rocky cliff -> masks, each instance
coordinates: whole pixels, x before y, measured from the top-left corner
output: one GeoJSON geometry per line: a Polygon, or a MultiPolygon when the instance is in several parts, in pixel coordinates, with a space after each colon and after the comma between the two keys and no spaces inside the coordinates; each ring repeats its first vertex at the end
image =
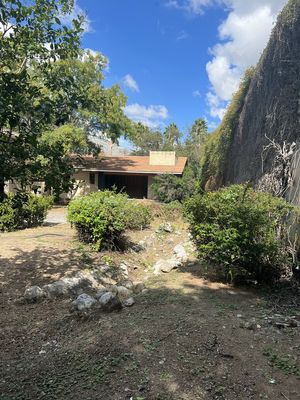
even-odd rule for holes
{"type": "Polygon", "coordinates": [[[285,164],[284,157],[277,154],[284,151],[289,154],[289,166],[291,170],[292,181],[286,194],[294,203],[300,204],[300,57],[300,0],[290,0],[280,15],[272,34],[269,43],[256,67],[239,113],[237,123],[233,127],[222,170],[221,184],[239,183],[249,181],[257,184],[262,177],[271,173],[277,158],[277,164],[285,164]]]}

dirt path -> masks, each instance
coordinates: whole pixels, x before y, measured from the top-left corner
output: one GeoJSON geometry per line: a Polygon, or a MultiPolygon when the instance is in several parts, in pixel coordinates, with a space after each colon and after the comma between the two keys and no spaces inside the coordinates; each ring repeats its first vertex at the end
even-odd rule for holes
{"type": "Polygon", "coordinates": [[[67,215],[67,209],[66,207],[54,206],[48,213],[46,220],[46,224],[63,224],[67,222],[66,213],[67,215]]]}
{"type": "MultiPolygon", "coordinates": [[[[47,283],[52,280],[98,263],[102,255],[92,253],[77,243],[69,226],[65,224],[61,224],[0,235],[1,251],[0,262],[1,304],[0,327],[1,354],[0,369],[0,399],[96,399],[169,400],[220,399],[237,400],[250,399],[295,400],[299,398],[300,389],[298,356],[300,351],[299,328],[289,328],[279,329],[267,323],[266,316],[273,312],[262,295],[205,279],[206,274],[204,268],[195,263],[177,271],[155,277],[150,273],[149,265],[157,255],[168,254],[174,244],[187,237],[183,228],[180,234],[159,238],[149,254],[123,254],[115,257],[128,260],[133,267],[131,272],[137,278],[148,276],[147,284],[148,292],[137,297],[135,305],[118,313],[94,315],[86,319],[78,319],[69,313],[70,299],[62,299],[35,304],[19,304],[16,300],[23,292],[26,285],[47,283]],[[255,318],[255,326],[250,329],[245,329],[245,324],[255,318]]],[[[155,229],[145,232],[137,232],[135,239],[156,236],[155,229]]],[[[111,253],[105,257],[114,257],[111,253]]]]}

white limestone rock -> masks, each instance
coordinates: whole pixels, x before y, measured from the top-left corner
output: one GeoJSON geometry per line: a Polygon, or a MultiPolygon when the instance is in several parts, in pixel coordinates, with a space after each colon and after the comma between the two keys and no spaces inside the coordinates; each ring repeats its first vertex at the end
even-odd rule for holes
{"type": "Polygon", "coordinates": [[[96,304],[97,304],[97,300],[89,295],[84,293],[80,295],[79,295],[76,300],[72,302],[72,306],[74,310],[77,310],[81,312],[89,310],[96,304]]]}
{"type": "Polygon", "coordinates": [[[100,305],[103,311],[110,312],[117,310],[121,310],[122,308],[122,304],[118,296],[115,294],[111,292],[106,292],[108,293],[103,294],[99,300],[100,305]]]}
{"type": "Polygon", "coordinates": [[[41,300],[45,298],[46,296],[46,294],[44,290],[38,286],[31,286],[26,289],[24,293],[24,299],[28,302],[36,302],[41,300]]]}

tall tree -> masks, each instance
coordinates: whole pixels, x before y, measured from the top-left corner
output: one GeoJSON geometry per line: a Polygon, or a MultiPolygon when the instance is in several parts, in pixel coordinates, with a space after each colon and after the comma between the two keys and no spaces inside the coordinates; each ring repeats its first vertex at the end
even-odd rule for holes
{"type": "Polygon", "coordinates": [[[166,128],[163,135],[163,144],[162,149],[168,151],[174,151],[179,144],[180,144],[180,140],[182,135],[177,126],[175,123],[170,123],[166,128]]]}
{"type": "Polygon", "coordinates": [[[3,195],[5,180],[17,177],[21,182],[25,182],[27,171],[34,157],[38,136],[44,127],[51,121],[54,104],[53,98],[49,95],[51,86],[49,78],[49,71],[57,59],[63,59],[77,56],[84,19],[82,15],[74,18],[71,26],[66,26],[60,21],[60,17],[73,11],[73,0],[38,0],[30,2],[22,2],[18,0],[1,0],[0,24],[1,28],[0,39],[0,162],[1,166],[0,187],[0,196],[3,195]],[[38,69],[32,68],[35,63],[40,64],[38,69]],[[44,80],[42,85],[37,75],[44,80]]]}
{"type": "Polygon", "coordinates": [[[197,119],[193,124],[191,128],[189,129],[187,137],[182,148],[182,152],[188,157],[189,161],[189,165],[192,169],[195,176],[199,177],[201,170],[201,159],[203,156],[204,149],[204,145],[207,139],[208,135],[208,130],[206,121],[203,119],[197,119]]]}
{"type": "Polygon", "coordinates": [[[107,61],[100,53],[95,55],[80,49],[80,40],[84,19],[81,15],[74,19],[71,26],[64,25],[60,20],[61,16],[72,12],[74,2],[70,0],[38,0],[23,4],[19,1],[1,1],[0,23],[3,27],[0,36],[0,161],[1,165],[0,190],[3,194],[4,181],[15,178],[23,187],[37,178],[54,182],[56,188],[67,187],[66,170],[69,176],[72,170],[67,152],[69,136],[64,137],[66,143],[62,144],[62,135],[58,141],[57,128],[67,126],[61,132],[70,132],[78,138],[78,127],[84,140],[76,150],[86,152],[90,144],[90,136],[102,132],[115,140],[122,134],[126,134],[131,125],[123,110],[127,100],[117,85],[107,89],[102,84],[104,71],[107,61]],[[50,172],[49,160],[52,160],[53,173],[50,172]],[[54,164],[54,160],[60,156],[60,161],[54,164]]]}
{"type": "Polygon", "coordinates": [[[134,145],[135,149],[132,153],[136,155],[148,155],[150,151],[156,151],[161,150],[163,143],[163,138],[161,132],[158,130],[154,130],[140,123],[138,123],[133,125],[133,132],[131,138],[130,138],[134,145]]]}

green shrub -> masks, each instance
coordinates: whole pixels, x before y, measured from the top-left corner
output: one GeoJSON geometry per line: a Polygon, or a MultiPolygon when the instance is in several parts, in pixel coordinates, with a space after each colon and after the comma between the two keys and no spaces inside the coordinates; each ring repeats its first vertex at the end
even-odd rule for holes
{"type": "Polygon", "coordinates": [[[149,205],[144,204],[138,201],[128,201],[127,205],[126,214],[127,219],[126,224],[126,228],[129,229],[134,230],[143,229],[150,225],[152,217],[151,211],[149,205]]]}
{"type": "Polygon", "coordinates": [[[12,199],[9,195],[6,199],[1,202],[0,203],[0,231],[11,231],[17,228],[16,217],[16,212],[17,210],[13,208],[12,203],[12,199]]]}
{"type": "Polygon", "coordinates": [[[169,174],[157,175],[154,179],[151,188],[154,194],[155,198],[159,201],[164,203],[168,203],[176,201],[182,202],[193,194],[194,194],[197,187],[197,182],[193,172],[191,168],[187,167],[184,172],[183,176],[179,177],[169,174]]]}
{"type": "Polygon", "coordinates": [[[122,245],[123,239],[123,235],[126,229],[131,229],[142,228],[150,223],[150,213],[145,206],[136,202],[128,200],[128,196],[123,193],[118,193],[106,190],[107,191],[96,192],[71,201],[68,208],[68,219],[75,227],[78,233],[79,239],[87,243],[93,243],[97,250],[108,249],[119,249],[122,245]]]}
{"type": "Polygon", "coordinates": [[[53,198],[50,196],[44,197],[25,192],[19,192],[16,194],[9,194],[0,204],[0,231],[11,231],[15,229],[23,229],[38,226],[42,224],[46,218],[47,212],[53,204],[53,198]]]}
{"type": "Polygon", "coordinates": [[[292,206],[287,204],[284,200],[274,197],[267,193],[256,192],[245,185],[234,185],[214,192],[207,192],[202,195],[197,195],[186,202],[186,210],[190,225],[190,230],[200,257],[225,267],[227,272],[232,271],[232,267],[238,267],[248,272],[259,281],[273,279],[279,277],[284,267],[289,266],[290,258],[286,244],[287,227],[286,223],[288,214],[293,210],[292,206]]]}

